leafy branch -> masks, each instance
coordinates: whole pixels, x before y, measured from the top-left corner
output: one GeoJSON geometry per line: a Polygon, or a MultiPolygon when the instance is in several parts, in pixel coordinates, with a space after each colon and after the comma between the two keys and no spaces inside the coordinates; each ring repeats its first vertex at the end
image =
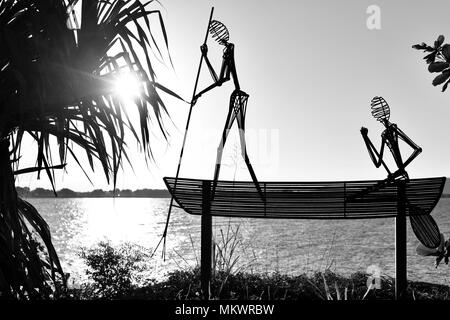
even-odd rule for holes
{"type": "Polygon", "coordinates": [[[443,44],[445,39],[444,35],[440,35],[435,42],[433,46],[428,45],[423,42],[419,44],[414,45],[411,47],[417,50],[422,50],[427,54],[424,59],[428,65],[428,71],[431,73],[440,73],[433,79],[432,86],[438,86],[443,84],[442,89],[442,93],[446,90],[450,82],[450,43],[443,44]]]}

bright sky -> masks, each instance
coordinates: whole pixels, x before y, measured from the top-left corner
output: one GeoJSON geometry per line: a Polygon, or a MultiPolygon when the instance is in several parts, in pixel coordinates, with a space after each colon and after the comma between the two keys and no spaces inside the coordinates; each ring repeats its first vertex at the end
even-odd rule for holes
{"type": "MultiPolygon", "coordinates": [[[[407,167],[410,177],[450,176],[450,95],[431,85],[433,77],[427,70],[422,53],[410,47],[423,41],[432,44],[439,34],[447,35],[450,43],[450,26],[448,19],[449,1],[363,0],[307,0],[299,1],[231,0],[199,1],[165,0],[162,11],[168,33],[170,50],[176,69],[162,68],[159,74],[162,82],[190,101],[200,55],[200,46],[203,40],[211,6],[215,7],[214,18],[224,23],[230,31],[230,41],[234,43],[237,69],[242,89],[250,95],[246,123],[249,155],[259,180],[293,180],[304,181],[325,180],[382,179],[386,175],[384,169],[376,169],[371,162],[359,131],[361,126],[369,128],[369,136],[378,148],[382,125],[370,116],[370,101],[375,95],[383,96],[391,106],[391,119],[414,141],[423,148],[423,153],[407,167]],[[366,12],[369,5],[377,5],[381,11],[381,30],[368,30],[366,22],[370,15],[366,12]]],[[[233,87],[231,82],[201,97],[194,109],[180,176],[212,179],[217,149],[228,108],[228,103],[233,87]]],[[[133,160],[134,174],[127,165],[119,177],[118,188],[164,188],[162,177],[175,175],[188,108],[187,104],[166,99],[175,127],[168,122],[170,137],[167,144],[155,129],[155,164],[145,165],[142,155],[131,147],[130,154],[133,160]]],[[[67,187],[75,190],[110,189],[100,169],[91,175],[94,186],[89,183],[72,160],[67,173],[57,179],[57,189],[67,187]]],[[[239,156],[239,141],[233,132],[227,143],[223,159],[222,179],[250,180],[249,175],[239,156]]],[[[45,176],[36,182],[36,174],[20,177],[19,186],[39,187],[51,188],[45,176]]],[[[210,55],[218,72],[221,60],[221,48],[209,38],[210,55]]],[[[203,69],[204,75],[199,86],[203,89],[209,82],[207,70],[203,69]]],[[[404,148],[405,155],[411,151],[404,148]]]]}

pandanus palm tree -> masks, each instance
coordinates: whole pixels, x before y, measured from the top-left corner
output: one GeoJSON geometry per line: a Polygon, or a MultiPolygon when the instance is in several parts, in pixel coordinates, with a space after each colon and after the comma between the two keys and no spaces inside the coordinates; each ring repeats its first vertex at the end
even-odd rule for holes
{"type": "Polygon", "coordinates": [[[15,177],[23,173],[36,172],[39,177],[41,172],[47,175],[54,189],[54,170],[63,169],[69,158],[82,166],[84,158],[93,170],[96,164],[100,165],[107,179],[115,185],[118,171],[124,161],[129,161],[126,150],[125,136],[130,136],[140,144],[147,160],[152,158],[149,135],[152,123],[165,134],[163,123],[168,114],[158,91],[180,97],[156,81],[153,62],[155,58],[160,60],[168,51],[166,32],[159,10],[149,10],[150,1],[144,4],[136,0],[0,0],[0,289],[1,297],[24,298],[49,297],[58,283],[64,283],[65,277],[56,252],[52,244],[49,227],[34,207],[28,202],[18,197],[15,186],[15,177]],[[130,116],[124,107],[125,101],[118,96],[114,84],[125,73],[135,78],[139,93],[131,98],[137,117],[130,116]],[[29,168],[21,168],[18,163],[24,151],[21,146],[27,134],[36,142],[36,150],[25,150],[26,153],[36,152],[36,166],[29,168]]]}

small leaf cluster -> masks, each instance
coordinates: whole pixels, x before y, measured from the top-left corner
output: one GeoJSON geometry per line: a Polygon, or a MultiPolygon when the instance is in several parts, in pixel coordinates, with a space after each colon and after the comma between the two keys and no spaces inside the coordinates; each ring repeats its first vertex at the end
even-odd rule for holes
{"type": "Polygon", "coordinates": [[[428,45],[424,42],[412,46],[413,48],[419,50],[423,50],[427,54],[424,59],[428,65],[428,71],[431,73],[439,73],[433,80],[432,84],[435,86],[443,85],[442,88],[442,93],[446,90],[450,82],[450,44],[446,43],[444,44],[445,37],[442,35],[440,35],[435,42],[433,46],[428,45]]]}

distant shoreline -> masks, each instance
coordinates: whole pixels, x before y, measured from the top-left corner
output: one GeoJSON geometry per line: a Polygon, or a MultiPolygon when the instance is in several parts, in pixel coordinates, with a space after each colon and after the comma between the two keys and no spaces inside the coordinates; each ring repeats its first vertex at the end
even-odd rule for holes
{"type": "Polygon", "coordinates": [[[120,196],[61,196],[57,195],[59,196],[21,196],[21,198],[28,199],[67,199],[86,198],[156,198],[154,199],[170,198],[171,196],[120,196]]]}
{"type": "MultiPolygon", "coordinates": [[[[18,195],[23,198],[170,198],[171,196],[168,190],[164,189],[144,189],[132,190],[126,189],[122,190],[118,189],[114,192],[111,190],[107,191],[100,189],[92,190],[94,191],[80,192],[75,191],[66,188],[56,191],[56,197],[53,190],[38,188],[31,190],[26,187],[17,187],[18,195]]],[[[443,193],[441,198],[450,198],[450,193],[443,193]]]]}
{"type": "Polygon", "coordinates": [[[17,187],[17,192],[20,197],[25,198],[170,198],[170,193],[164,189],[141,189],[135,190],[125,189],[121,190],[119,189],[106,191],[101,189],[97,189],[92,191],[82,192],[74,191],[70,189],[64,188],[55,192],[52,190],[42,188],[38,188],[31,190],[26,187],[17,187]]]}

